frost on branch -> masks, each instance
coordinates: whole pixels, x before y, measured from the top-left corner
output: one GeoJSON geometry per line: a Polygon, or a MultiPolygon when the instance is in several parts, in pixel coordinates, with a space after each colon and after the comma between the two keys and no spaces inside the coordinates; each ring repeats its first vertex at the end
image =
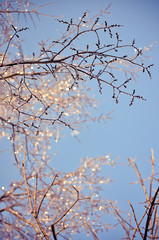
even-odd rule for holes
{"type": "Polygon", "coordinates": [[[17,182],[11,183],[9,191],[4,189],[0,199],[2,204],[0,212],[4,220],[0,222],[2,236],[8,238],[20,237],[18,239],[37,239],[43,237],[47,239],[53,234],[54,240],[61,234],[70,235],[82,230],[95,235],[99,231],[110,228],[107,224],[103,226],[100,222],[100,217],[109,211],[108,203],[100,198],[101,184],[109,183],[110,179],[99,177],[101,165],[110,163],[109,157],[86,159],[79,168],[72,173],[58,173],[49,166],[50,157],[48,151],[52,139],[58,142],[63,135],[65,129],[69,129],[74,137],[88,121],[98,121],[107,119],[108,115],[96,117],[94,113],[98,102],[92,96],[90,89],[93,80],[97,85],[99,93],[102,93],[104,87],[108,87],[112,93],[112,97],[118,104],[121,95],[129,97],[131,106],[135,99],[146,100],[136,93],[135,89],[131,89],[131,83],[140,71],[147,72],[151,78],[150,68],[152,65],[146,66],[143,61],[143,51],[136,46],[134,41],[129,44],[123,44],[119,32],[121,25],[117,24],[109,24],[101,13],[95,18],[89,18],[87,11],[78,20],[72,19],[67,20],[57,19],[57,24],[65,26],[65,30],[58,39],[52,39],[50,43],[42,41],[39,43],[40,49],[38,55],[33,52],[31,56],[26,56],[23,46],[23,33],[30,30],[26,26],[19,28],[16,21],[22,15],[34,23],[34,15],[39,16],[38,8],[33,8],[30,2],[25,0],[13,2],[7,0],[0,4],[0,27],[1,31],[0,52],[0,137],[7,136],[12,143],[15,162],[20,172],[22,179],[17,182]]]}
{"type": "Polygon", "coordinates": [[[57,238],[62,235],[69,239],[73,234],[85,231],[89,234],[91,234],[90,229],[96,234],[99,232],[110,228],[109,224],[100,222],[100,218],[105,214],[109,214],[110,212],[109,206],[106,200],[100,197],[100,193],[103,188],[102,184],[108,184],[111,182],[110,178],[103,178],[100,174],[101,169],[105,164],[107,168],[114,165],[114,161],[111,161],[109,156],[94,158],[86,158],[74,172],[67,173],[61,172],[57,173],[55,170],[48,167],[41,166],[35,174],[28,175],[25,166],[25,161],[23,161],[23,165],[21,169],[23,178],[17,182],[11,183],[9,190],[4,188],[0,196],[1,207],[0,212],[3,217],[3,221],[1,221],[1,233],[3,237],[11,239],[14,235],[19,239],[39,239],[46,234],[48,240],[52,235],[51,225],[55,230],[57,238]],[[43,231],[42,233],[38,227],[39,223],[43,231]]]}
{"type": "Polygon", "coordinates": [[[154,153],[153,149],[151,149],[152,154],[151,157],[151,161],[150,174],[144,179],[142,175],[142,171],[139,169],[135,159],[128,159],[130,167],[134,169],[137,177],[137,181],[130,183],[133,184],[140,184],[144,194],[144,198],[139,200],[138,203],[141,206],[137,208],[143,211],[138,212],[131,202],[131,200],[127,200],[130,208],[130,213],[125,213],[114,205],[115,204],[111,203],[110,204],[114,212],[114,215],[118,225],[120,225],[124,230],[124,235],[126,239],[130,239],[132,240],[137,239],[141,239],[145,240],[148,239],[157,240],[159,235],[159,212],[158,208],[159,200],[159,188],[158,184],[159,180],[159,173],[155,170],[159,170],[156,168],[158,165],[158,160],[155,160],[154,153]]]}
{"type": "MultiPolygon", "coordinates": [[[[103,86],[108,86],[112,92],[112,96],[118,104],[121,95],[125,95],[130,98],[130,104],[131,106],[136,98],[145,100],[142,96],[138,95],[134,89],[131,89],[131,81],[136,77],[136,73],[142,70],[146,72],[151,76],[149,69],[152,65],[145,66],[142,60],[142,50],[135,46],[135,40],[130,44],[123,44],[118,32],[122,26],[118,24],[110,24],[104,19],[100,19],[100,17],[89,19],[87,11],[79,20],[70,19],[69,21],[56,19],[59,23],[66,25],[66,31],[58,40],[53,40],[51,44],[45,44],[41,42],[41,48],[39,55],[35,56],[34,51],[32,56],[26,57],[23,52],[23,44],[21,40],[24,31],[29,31],[28,27],[18,29],[10,12],[7,18],[7,10],[1,13],[6,20],[1,27],[2,33],[6,38],[2,37],[1,44],[0,85],[0,89],[1,95],[0,99],[1,105],[0,122],[2,127],[1,136],[7,135],[10,139],[13,145],[14,154],[17,164],[19,161],[17,153],[23,153],[23,146],[26,146],[28,161],[36,160],[37,156],[46,160],[46,153],[50,138],[53,137],[57,140],[61,134],[61,130],[66,127],[73,131],[79,128],[80,123],[86,122],[93,119],[91,115],[96,102],[91,95],[88,85],[91,82],[89,80],[97,82],[99,92],[102,93],[103,86]],[[42,154],[40,149],[44,149],[42,154]],[[7,42],[8,36],[10,37],[7,42]]],[[[36,13],[36,8],[29,11],[29,2],[26,6],[27,11],[25,15],[31,16],[36,13]]],[[[13,11],[19,15],[23,14],[22,8],[18,7],[13,11]]],[[[3,8],[6,6],[2,4],[3,8]]]]}

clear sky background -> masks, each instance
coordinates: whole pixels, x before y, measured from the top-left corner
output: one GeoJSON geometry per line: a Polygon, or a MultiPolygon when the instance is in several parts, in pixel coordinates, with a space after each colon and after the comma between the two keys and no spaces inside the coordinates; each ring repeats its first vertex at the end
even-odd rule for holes
{"type": "MultiPolygon", "coordinates": [[[[58,0],[54,5],[44,8],[44,12],[58,16],[63,16],[63,19],[78,18],[88,9],[92,17],[111,3],[110,9],[111,15],[105,15],[106,20],[110,23],[124,24],[124,26],[120,31],[121,38],[126,42],[131,43],[134,38],[136,39],[136,46],[141,47],[148,46],[157,41],[157,42],[147,54],[153,58],[148,63],[154,63],[154,67],[151,69],[152,79],[148,78],[147,74],[142,74],[135,84],[135,88],[139,94],[145,97],[148,101],[135,101],[133,106],[129,107],[130,100],[126,97],[122,97],[118,105],[116,105],[112,98],[112,90],[103,86],[103,94],[101,97],[96,90],[96,98],[104,100],[99,107],[97,114],[98,115],[102,112],[105,114],[113,110],[111,115],[112,119],[107,121],[107,124],[92,123],[79,134],[80,144],[76,139],[72,137],[68,130],[66,137],[62,139],[59,143],[52,142],[52,148],[57,154],[53,159],[52,163],[57,169],[67,171],[72,171],[78,167],[80,163],[80,158],[86,156],[92,156],[106,155],[112,152],[112,159],[119,157],[118,161],[124,165],[117,165],[114,169],[104,168],[102,174],[106,176],[110,176],[117,181],[106,187],[103,195],[107,200],[108,196],[112,200],[117,199],[122,210],[129,210],[128,199],[137,207],[136,203],[144,201],[142,189],[143,188],[128,184],[137,179],[135,175],[131,169],[127,167],[128,164],[127,159],[137,157],[137,163],[144,177],[149,175],[151,170],[149,161],[151,153],[151,148],[154,148],[155,158],[159,158],[159,30],[158,26],[159,20],[159,0],[115,0],[111,1],[103,0],[58,0]]],[[[24,44],[26,53],[31,53],[37,49],[37,43],[42,39],[46,40],[48,37],[52,40],[56,40],[56,34],[55,30],[62,26],[52,19],[42,17],[40,22],[36,21],[37,29],[30,25],[30,30],[24,33],[24,37],[28,39],[24,44]]],[[[7,150],[0,154],[0,187],[9,185],[10,180],[18,178],[16,169],[13,165],[10,146],[9,142],[4,138],[0,143],[0,151],[7,150]]],[[[100,239],[109,239],[116,240],[123,236],[119,229],[99,236],[100,239]]],[[[21,25],[28,26],[30,22],[26,23],[21,19],[21,25]]],[[[33,1],[39,5],[48,1],[33,1]]],[[[140,208],[136,208],[140,217],[141,212],[140,208]]]]}

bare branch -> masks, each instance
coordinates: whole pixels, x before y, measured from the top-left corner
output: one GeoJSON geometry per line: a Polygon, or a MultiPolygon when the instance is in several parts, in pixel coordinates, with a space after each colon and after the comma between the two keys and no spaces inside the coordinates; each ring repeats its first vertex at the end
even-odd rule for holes
{"type": "Polygon", "coordinates": [[[157,196],[159,192],[159,187],[158,187],[153,198],[151,203],[150,206],[148,213],[147,219],[146,223],[144,236],[143,240],[146,240],[147,238],[148,229],[149,225],[152,215],[152,214],[154,207],[157,196]]]}
{"type": "Polygon", "coordinates": [[[56,174],[51,184],[48,188],[44,195],[43,196],[43,197],[40,202],[36,216],[37,217],[38,217],[40,210],[41,207],[43,202],[47,195],[47,194],[51,188],[54,184],[55,181],[58,176],[58,174],[56,174]]]}

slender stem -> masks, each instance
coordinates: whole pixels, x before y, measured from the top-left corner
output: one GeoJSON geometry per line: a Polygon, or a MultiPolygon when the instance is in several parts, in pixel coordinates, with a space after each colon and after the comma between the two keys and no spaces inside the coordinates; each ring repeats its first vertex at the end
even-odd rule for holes
{"type": "Polygon", "coordinates": [[[44,200],[47,195],[47,194],[51,188],[54,184],[55,180],[58,176],[58,174],[56,174],[51,184],[48,188],[44,195],[43,196],[39,205],[38,210],[36,216],[37,217],[38,217],[40,210],[41,207],[44,200]]]}
{"type": "MultiPolygon", "coordinates": [[[[134,209],[130,201],[128,201],[129,204],[132,210],[134,219],[136,224],[136,226],[135,233],[137,228],[137,230],[138,230],[142,238],[143,238],[143,236],[139,227],[139,222],[138,224],[137,220],[134,209]]],[[[134,234],[133,235],[134,237],[134,234]]],[[[133,239],[133,238],[132,237],[132,239],[133,239]]]]}
{"type": "Polygon", "coordinates": [[[24,166],[26,155],[26,151],[24,151],[24,156],[22,164],[23,173],[24,179],[27,189],[28,196],[30,204],[31,212],[33,214],[34,214],[32,200],[31,201],[31,196],[27,181],[26,176],[26,174],[24,166]]]}

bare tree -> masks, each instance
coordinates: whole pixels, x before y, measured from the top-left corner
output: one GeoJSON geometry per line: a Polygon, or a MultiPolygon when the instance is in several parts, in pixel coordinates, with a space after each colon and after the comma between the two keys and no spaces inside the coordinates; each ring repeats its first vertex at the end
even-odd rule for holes
{"type": "MultiPolygon", "coordinates": [[[[34,8],[30,2],[23,0],[14,2],[5,0],[1,3],[0,18],[1,37],[0,46],[1,55],[0,62],[0,115],[1,137],[7,136],[12,144],[15,161],[20,174],[20,180],[10,184],[9,189],[4,189],[0,198],[1,206],[0,212],[1,218],[0,225],[2,238],[37,239],[45,238],[49,240],[52,236],[55,240],[60,236],[67,239],[76,233],[84,231],[92,235],[93,239],[98,239],[97,232],[112,228],[109,224],[100,222],[101,215],[112,212],[120,213],[115,206],[115,202],[106,201],[100,197],[101,185],[111,181],[109,177],[105,179],[99,175],[102,165],[112,166],[116,163],[111,160],[109,155],[102,157],[85,159],[77,170],[69,173],[59,172],[49,166],[50,157],[47,150],[51,147],[50,140],[53,138],[58,141],[64,129],[68,128],[75,136],[87,121],[103,121],[109,118],[109,114],[97,117],[92,114],[92,110],[96,108],[97,102],[91,94],[89,85],[93,81],[97,82],[98,90],[102,95],[102,89],[105,85],[111,89],[113,99],[118,103],[122,94],[130,98],[130,107],[136,99],[146,100],[141,96],[135,93],[135,89],[131,89],[131,83],[137,76],[137,72],[142,71],[147,73],[151,77],[149,69],[153,65],[145,66],[143,59],[143,51],[135,46],[135,40],[130,44],[123,44],[118,33],[121,25],[117,24],[108,24],[103,17],[107,12],[107,8],[94,18],[89,18],[87,10],[79,20],[71,20],[67,21],[57,18],[57,24],[62,24],[67,28],[58,40],[54,40],[49,44],[41,41],[40,46],[41,50],[38,55],[33,54],[29,57],[24,55],[22,39],[23,31],[30,31],[27,27],[19,28],[15,20],[22,15],[26,18],[30,18],[34,25],[34,15],[40,16],[39,7],[34,8]],[[121,78],[117,78],[119,71],[123,74],[121,78]],[[91,43],[86,39],[94,39],[91,43]]],[[[149,224],[151,223],[152,209],[157,198],[158,190],[152,202],[148,202],[149,211],[144,235],[146,239],[149,224]]],[[[138,224],[136,230],[140,232],[138,224]]]]}

